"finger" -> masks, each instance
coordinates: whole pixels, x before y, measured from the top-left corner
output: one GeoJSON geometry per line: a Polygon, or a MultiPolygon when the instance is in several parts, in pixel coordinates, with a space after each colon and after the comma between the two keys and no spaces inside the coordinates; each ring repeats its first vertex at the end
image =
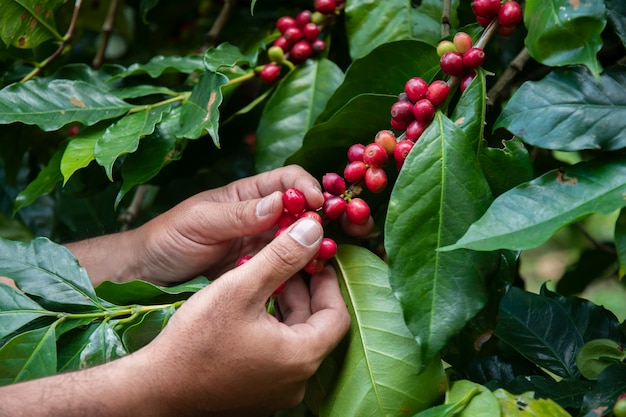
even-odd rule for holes
{"type": "Polygon", "coordinates": [[[251,259],[236,269],[242,273],[237,275],[240,279],[233,284],[238,286],[242,294],[248,294],[248,301],[256,307],[259,303],[264,304],[274,290],[304,267],[317,253],[323,234],[322,226],[315,220],[308,218],[304,218],[299,220],[267,245],[251,259]]]}
{"type": "Polygon", "coordinates": [[[304,281],[299,277],[294,277],[287,281],[287,285],[284,291],[278,297],[278,303],[283,324],[291,325],[305,322],[311,315],[311,309],[309,289],[304,281]]]}
{"type": "Polygon", "coordinates": [[[340,217],[340,223],[343,230],[348,234],[355,237],[360,238],[365,238],[369,236],[372,232],[374,228],[374,221],[371,215],[364,224],[358,224],[352,223],[345,214],[340,217]]]}

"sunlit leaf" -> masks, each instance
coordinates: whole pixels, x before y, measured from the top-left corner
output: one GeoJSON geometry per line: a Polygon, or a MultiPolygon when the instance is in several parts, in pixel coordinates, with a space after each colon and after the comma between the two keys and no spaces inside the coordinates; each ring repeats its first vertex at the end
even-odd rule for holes
{"type": "Polygon", "coordinates": [[[561,407],[555,402],[550,399],[535,399],[532,392],[523,393],[518,395],[514,395],[502,389],[499,389],[493,392],[500,402],[502,413],[502,417],[571,417],[570,414],[561,407]]]}

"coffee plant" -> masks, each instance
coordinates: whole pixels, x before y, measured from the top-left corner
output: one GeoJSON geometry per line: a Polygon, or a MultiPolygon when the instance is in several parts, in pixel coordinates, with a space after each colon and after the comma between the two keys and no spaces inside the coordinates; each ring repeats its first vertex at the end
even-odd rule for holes
{"type": "MultiPolygon", "coordinates": [[[[288,164],[300,164],[324,184],[325,205],[310,213],[324,223],[327,239],[316,261],[334,264],[352,321],[348,336],[312,378],[303,405],[276,413],[282,416],[624,416],[626,384],[626,336],[620,304],[607,308],[582,297],[599,280],[618,292],[626,267],[626,71],[626,3],[621,0],[406,0],[192,1],[0,0],[0,152],[2,167],[0,275],[12,278],[18,289],[0,283],[0,385],[91,366],[118,358],[151,342],[184,301],[215,277],[200,277],[178,286],[161,287],[133,279],[123,284],[106,281],[94,288],[71,252],[60,243],[137,226],[198,191],[288,164]],[[531,292],[522,270],[530,255],[547,252],[556,245],[574,255],[559,279],[531,292]],[[366,223],[373,216],[373,233],[362,239],[344,233],[347,223],[366,223]],[[600,218],[608,232],[595,233],[593,220],[600,218]]],[[[285,193],[288,207],[282,227],[304,213],[297,198],[285,193]]]]}

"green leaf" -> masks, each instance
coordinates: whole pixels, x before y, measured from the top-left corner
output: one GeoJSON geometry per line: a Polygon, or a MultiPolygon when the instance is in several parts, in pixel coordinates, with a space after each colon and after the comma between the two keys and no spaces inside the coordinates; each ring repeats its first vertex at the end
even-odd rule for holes
{"type": "MultiPolygon", "coordinates": [[[[334,91],[322,113],[318,118],[318,122],[323,122],[328,120],[341,108],[358,95],[368,93],[392,95],[396,96],[404,90],[404,85],[409,78],[419,76],[429,82],[433,79],[440,69],[439,60],[435,47],[420,41],[408,40],[401,40],[380,45],[365,56],[354,61],[346,72],[344,80],[334,91]],[[402,62],[402,65],[380,65],[384,62],[402,62]],[[372,68],[376,68],[376,77],[372,77],[372,68]],[[417,55],[421,59],[413,59],[417,55]]],[[[379,129],[390,125],[389,119],[383,124],[379,125],[379,129]]],[[[384,115],[390,119],[388,108],[384,115]]],[[[362,121],[367,119],[361,117],[362,121]]]]}
{"type": "Polygon", "coordinates": [[[529,0],[525,2],[524,17],[524,23],[529,32],[524,41],[532,58],[543,64],[550,66],[563,66],[581,64],[587,66],[591,72],[598,76],[602,69],[596,56],[603,44],[601,34],[606,24],[606,13],[604,1],[588,2],[572,2],[568,0],[529,0]]]}
{"type": "Polygon", "coordinates": [[[503,148],[495,148],[484,146],[480,148],[479,159],[482,170],[494,196],[498,196],[503,193],[525,182],[530,181],[533,177],[533,167],[529,152],[519,138],[512,138],[514,139],[503,141],[503,148]]]}
{"type": "MultiPolygon", "coordinates": [[[[346,21],[346,31],[349,43],[352,60],[365,56],[373,49],[383,44],[398,40],[418,39],[434,45],[438,43],[441,37],[441,27],[442,3],[437,0],[423,0],[419,8],[414,8],[409,0],[389,0],[377,2],[362,0],[355,0],[346,3],[345,11],[346,21]]],[[[457,21],[456,12],[459,1],[454,0],[451,5],[451,22],[454,27],[457,21]]],[[[382,61],[379,65],[392,65],[395,63],[382,61]]]]}
{"type": "Polygon", "coordinates": [[[56,373],[56,342],[55,329],[54,325],[28,331],[15,336],[0,348],[0,386],[52,375],[56,373]]]}
{"type": "Polygon", "coordinates": [[[135,98],[156,95],[176,96],[180,94],[166,87],[154,85],[138,85],[134,86],[126,87],[117,89],[112,92],[115,96],[121,99],[135,98]]]}
{"type": "Polygon", "coordinates": [[[76,328],[68,332],[58,339],[57,348],[57,373],[82,369],[86,367],[86,363],[84,361],[83,352],[92,341],[90,340],[94,332],[98,331],[101,325],[101,321],[95,321],[92,318],[92,322],[76,328]]]}
{"type": "Polygon", "coordinates": [[[503,417],[571,417],[570,414],[556,403],[550,399],[535,399],[532,392],[525,393],[518,395],[514,395],[502,389],[498,389],[493,393],[498,399],[500,403],[503,417]]]}
{"type": "Polygon", "coordinates": [[[626,4],[620,0],[606,0],[605,3],[607,10],[607,18],[609,22],[614,29],[616,34],[619,36],[623,45],[626,45],[626,4]]]}
{"type": "Polygon", "coordinates": [[[68,249],[45,238],[37,238],[28,243],[0,240],[0,275],[13,279],[18,287],[27,294],[34,296],[41,306],[48,309],[65,312],[91,310],[103,307],[97,297],[85,269],[81,267],[75,257],[68,249]]]}
{"type": "Polygon", "coordinates": [[[127,112],[132,106],[106,91],[100,89],[86,82],[78,80],[52,79],[35,78],[27,82],[12,84],[0,90],[0,124],[6,124],[18,122],[38,125],[42,130],[49,131],[56,130],[69,123],[76,122],[86,125],[92,125],[99,121],[114,118],[127,112]]]}
{"type": "Polygon", "coordinates": [[[122,338],[124,345],[129,352],[133,352],[138,350],[152,341],[163,329],[176,310],[172,305],[164,308],[150,311],[142,316],[140,321],[128,327],[123,333],[122,338]]]}
{"type": "Polygon", "coordinates": [[[198,277],[185,283],[170,287],[160,287],[146,281],[136,280],[120,283],[109,281],[102,282],[95,290],[97,295],[102,298],[117,305],[140,304],[153,304],[162,302],[171,299],[170,295],[174,295],[176,299],[183,299],[209,285],[209,281],[203,277],[198,277]]]}
{"type": "Polygon", "coordinates": [[[483,139],[484,127],[484,123],[486,115],[486,86],[487,82],[486,79],[487,73],[483,70],[479,69],[476,73],[476,75],[465,91],[461,95],[459,101],[455,107],[451,118],[464,132],[466,136],[471,142],[477,154],[480,154],[482,149],[486,147],[486,143],[483,139]]]}
{"type": "Polygon", "coordinates": [[[626,273],[626,210],[622,209],[617,220],[615,225],[614,240],[615,245],[620,266],[619,269],[619,278],[622,279],[626,273]]]}
{"type": "Polygon", "coordinates": [[[153,78],[156,78],[164,74],[173,73],[183,73],[188,74],[205,70],[202,55],[174,56],[163,56],[159,55],[153,57],[150,61],[145,64],[132,64],[122,73],[115,75],[113,79],[121,77],[123,78],[136,75],[141,75],[146,74],[153,78]]]}
{"type": "Polygon", "coordinates": [[[553,170],[532,181],[520,185],[497,197],[484,215],[469,228],[463,237],[454,244],[440,249],[445,250],[464,248],[489,251],[500,248],[513,249],[527,249],[539,246],[546,241],[559,229],[592,213],[608,214],[626,205],[624,197],[626,190],[626,157],[602,158],[577,164],[565,170],[553,170]]]}
{"type": "Polygon", "coordinates": [[[251,67],[255,67],[258,57],[258,51],[256,50],[246,55],[242,53],[238,47],[227,42],[225,42],[216,47],[212,47],[207,50],[204,56],[204,64],[209,71],[217,72],[222,67],[232,67],[246,64],[251,67]]]}
{"type": "Polygon", "coordinates": [[[46,316],[48,312],[38,304],[21,292],[7,285],[0,283],[0,339],[3,338],[24,325],[37,318],[46,316]]]}
{"type": "Polygon", "coordinates": [[[503,127],[521,138],[527,143],[541,148],[568,151],[574,151],[588,149],[608,151],[626,148],[626,67],[619,66],[607,69],[597,80],[582,68],[557,69],[540,81],[526,81],[509,101],[496,121],[495,128],[503,127]]]}
{"type": "Polygon", "coordinates": [[[453,383],[446,396],[446,403],[463,403],[469,396],[469,400],[465,406],[458,415],[460,417],[494,417],[500,415],[500,405],[498,399],[486,387],[468,380],[458,380],[453,383]]]}
{"type": "Polygon", "coordinates": [[[438,252],[438,248],[456,240],[490,203],[491,194],[475,156],[475,151],[461,130],[438,111],[433,122],[416,143],[405,162],[391,194],[385,226],[385,246],[389,259],[391,284],[402,305],[406,321],[420,347],[422,359],[427,361],[443,348],[451,336],[457,333],[486,303],[485,277],[497,264],[498,254],[464,251],[457,254],[438,252]]]}
{"type": "Polygon", "coordinates": [[[389,108],[397,100],[396,96],[373,94],[362,94],[355,97],[339,110],[327,121],[317,124],[307,131],[302,143],[302,147],[288,158],[284,164],[298,164],[317,177],[321,177],[329,167],[343,167],[346,163],[345,155],[348,148],[353,144],[359,142],[367,143],[372,140],[381,126],[389,122],[389,108]]]}
{"type": "Polygon", "coordinates": [[[47,166],[42,169],[34,180],[22,191],[16,196],[13,211],[14,215],[22,208],[30,205],[34,203],[38,197],[48,194],[54,190],[57,184],[63,180],[63,176],[60,169],[61,160],[64,153],[65,146],[63,146],[54,153],[49,161],[47,166]]]}
{"type": "Polygon", "coordinates": [[[204,72],[200,77],[199,83],[193,88],[191,96],[183,104],[180,119],[181,126],[176,138],[198,139],[206,131],[211,136],[215,145],[219,148],[219,137],[218,133],[219,123],[219,107],[223,100],[222,89],[228,82],[228,78],[222,74],[213,72],[204,72]]]}
{"type": "Polygon", "coordinates": [[[257,130],[256,151],[256,170],[261,172],[282,166],[288,157],[300,148],[306,132],[314,123],[318,116],[324,108],[330,96],[343,80],[343,74],[337,65],[326,59],[321,59],[314,61],[309,61],[288,74],[282,81],[266,104],[257,130]]]}
{"type": "Polygon", "coordinates": [[[159,0],[141,0],[140,3],[140,11],[143,23],[148,23],[147,16],[148,12],[152,9],[157,6],[159,0]]]}
{"type": "Polygon", "coordinates": [[[610,339],[594,339],[584,344],[578,352],[576,358],[576,364],[581,374],[588,379],[597,379],[600,374],[607,368],[613,364],[620,363],[626,358],[626,353],[622,345],[610,339]]]}
{"type": "Polygon", "coordinates": [[[154,132],[156,126],[162,119],[164,114],[170,111],[170,105],[151,108],[127,115],[108,127],[102,136],[96,141],[94,152],[96,161],[105,168],[105,171],[110,180],[113,181],[113,166],[115,162],[121,155],[133,152],[137,150],[141,138],[154,132]]]}
{"type": "Polygon", "coordinates": [[[0,3],[0,37],[7,46],[14,46],[20,48],[35,48],[43,42],[50,39],[54,39],[58,41],[62,39],[61,35],[57,32],[54,13],[64,2],[64,0],[5,0],[0,3]]]}
{"type": "Polygon", "coordinates": [[[423,363],[424,372],[419,375],[420,354],[403,320],[401,309],[388,284],[386,263],[363,247],[341,245],[336,258],[338,266],[342,291],[353,321],[348,336],[348,346],[340,373],[331,391],[320,408],[320,416],[384,416],[395,415],[399,412],[409,415],[429,407],[445,389],[446,381],[440,359],[435,357],[429,364],[423,363]]]}
{"type": "Polygon", "coordinates": [[[596,386],[584,396],[583,403],[579,415],[583,417],[595,417],[608,414],[613,407],[618,396],[626,391],[626,364],[616,364],[607,368],[598,378],[596,386]]]}
{"type": "Polygon", "coordinates": [[[113,360],[124,356],[128,354],[118,334],[114,331],[112,323],[108,321],[98,322],[89,337],[89,341],[80,354],[80,368],[84,368],[109,362],[113,360]]]}
{"type": "Polygon", "coordinates": [[[63,179],[64,186],[67,182],[76,171],[88,166],[91,162],[95,160],[95,147],[98,140],[105,134],[105,127],[96,127],[92,128],[87,128],[83,129],[69,140],[62,154],[59,169],[63,179]]]}
{"type": "Polygon", "coordinates": [[[502,298],[498,315],[498,320],[494,333],[498,338],[516,350],[525,357],[539,366],[546,368],[551,372],[564,378],[576,378],[579,374],[576,364],[576,354],[583,344],[584,340],[575,323],[567,312],[559,302],[548,297],[527,292],[513,286],[502,298]]]}

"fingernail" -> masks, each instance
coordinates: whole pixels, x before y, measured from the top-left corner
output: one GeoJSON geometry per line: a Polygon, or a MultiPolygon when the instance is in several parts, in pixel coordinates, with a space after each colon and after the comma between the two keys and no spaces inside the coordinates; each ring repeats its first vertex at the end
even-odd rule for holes
{"type": "Polygon", "coordinates": [[[311,246],[315,243],[320,239],[320,227],[319,223],[315,220],[307,218],[304,218],[295,223],[295,224],[287,233],[298,242],[304,246],[311,246]]]}
{"type": "Polygon", "coordinates": [[[272,213],[273,200],[273,196],[266,196],[257,203],[256,210],[256,216],[259,217],[263,217],[267,216],[272,213]]]}

